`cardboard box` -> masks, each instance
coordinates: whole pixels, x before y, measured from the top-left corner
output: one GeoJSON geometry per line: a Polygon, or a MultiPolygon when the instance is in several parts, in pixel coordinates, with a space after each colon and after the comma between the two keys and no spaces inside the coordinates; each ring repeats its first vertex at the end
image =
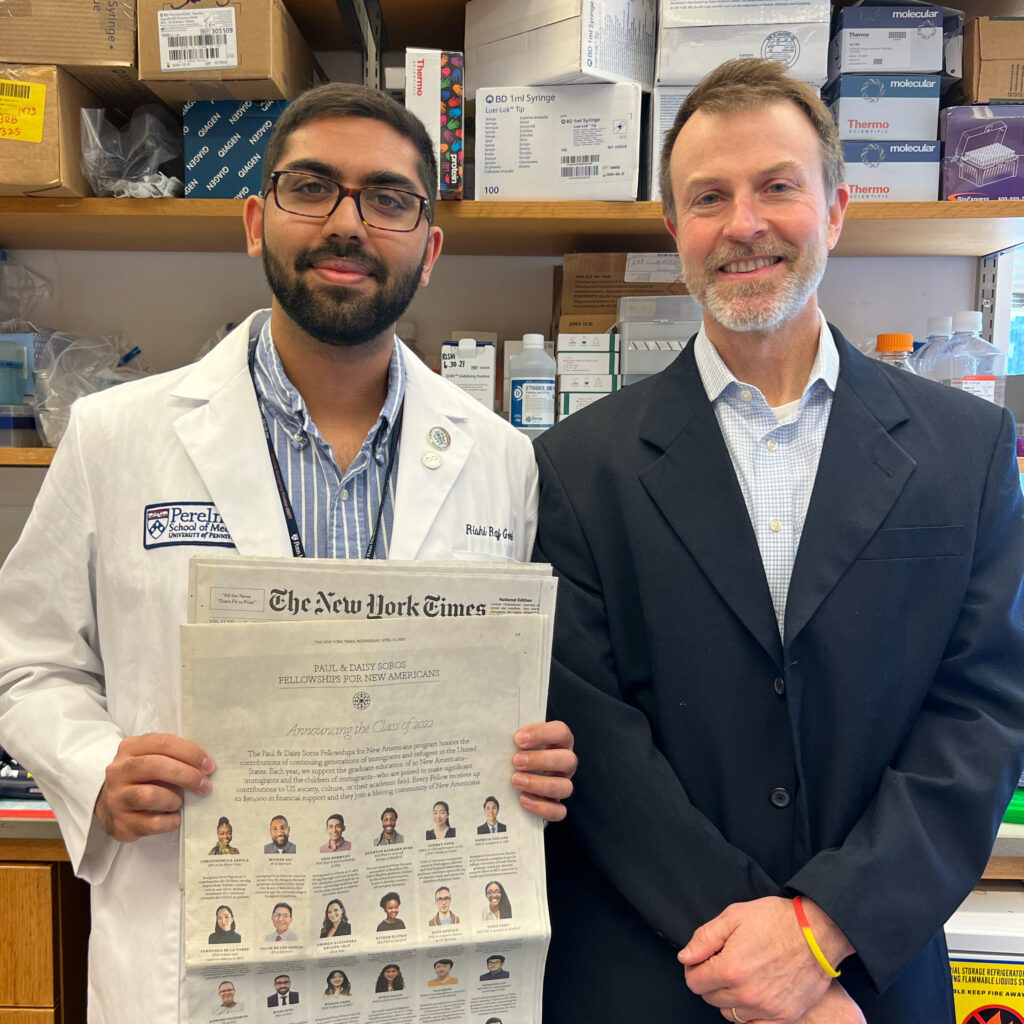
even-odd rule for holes
{"type": "Polygon", "coordinates": [[[681,278],[678,253],[571,253],[564,256],[561,304],[562,315],[607,315],[617,319],[618,300],[624,296],[648,296],[689,294],[681,278]]]}
{"type": "Polygon", "coordinates": [[[136,59],[136,30],[135,3],[121,0],[94,2],[87,0],[22,0],[18,2],[0,3],[0,63],[42,64],[59,66],[77,78],[106,105],[130,110],[140,103],[155,101],[153,94],[139,83],[136,59]]]}
{"type": "Polygon", "coordinates": [[[843,154],[846,165],[846,181],[850,188],[852,201],[935,201],[938,195],[941,154],[939,141],[880,141],[842,142],[843,154]]]}
{"type": "Polygon", "coordinates": [[[982,17],[966,22],[964,38],[964,73],[960,88],[963,92],[961,98],[971,103],[1011,103],[1024,101],[1024,17],[1000,18],[982,17]]]}
{"type": "Polygon", "coordinates": [[[732,58],[755,57],[778,60],[786,66],[788,74],[796,80],[819,86],[826,81],[829,32],[829,23],[819,22],[755,25],[664,27],[660,30],[656,78],[657,85],[696,85],[708,74],[723,62],[732,58]]]}
{"type": "Polygon", "coordinates": [[[586,315],[572,314],[559,317],[556,326],[556,335],[576,336],[608,335],[616,323],[616,314],[608,314],[586,315]]]}
{"type": "Polygon", "coordinates": [[[958,201],[1001,199],[1024,200],[1024,105],[988,105],[946,108],[940,115],[941,137],[944,141],[940,198],[958,201]]]}
{"type": "Polygon", "coordinates": [[[840,74],[857,73],[898,73],[931,74],[941,72],[943,67],[943,9],[939,6],[859,6],[843,8],[838,11],[834,23],[834,34],[829,45],[828,74],[830,80],[840,74]]]}
{"type": "Polygon", "coordinates": [[[831,16],[831,5],[829,0],[661,0],[659,24],[663,27],[675,27],[717,25],[769,24],[808,22],[827,23],[831,16]]]}
{"type": "Polygon", "coordinates": [[[260,193],[262,178],[262,160],[273,127],[288,103],[280,101],[203,101],[187,102],[183,106],[184,157],[186,174],[185,195],[190,198],[243,198],[260,193]]]}
{"type": "Polygon", "coordinates": [[[641,88],[635,84],[533,87],[499,86],[479,90],[476,95],[476,196],[480,199],[505,200],[636,200],[638,188],[641,126],[641,88]]]}
{"type": "Polygon", "coordinates": [[[309,48],[281,0],[193,0],[185,10],[174,0],[138,0],[139,79],[169,104],[195,100],[258,100],[291,99],[319,82],[320,72],[309,48]]]}
{"type": "Polygon", "coordinates": [[[0,65],[0,195],[91,196],[93,192],[81,171],[80,108],[100,106],[99,99],[68,73],[51,65],[0,65]]]}
{"type": "Polygon", "coordinates": [[[408,48],[406,54],[404,105],[423,122],[432,141],[438,166],[438,196],[442,199],[461,199],[463,195],[464,96],[463,92],[464,56],[462,52],[445,50],[408,48]]]}
{"type": "Polygon", "coordinates": [[[646,92],[652,89],[656,35],[657,0],[514,0],[471,0],[466,6],[465,41],[467,64],[467,91],[470,96],[484,86],[582,84],[608,82],[640,84],[646,92]]]}
{"type": "Polygon", "coordinates": [[[831,84],[824,97],[837,124],[840,140],[871,139],[936,140],[938,133],[938,119],[941,76],[880,75],[842,75],[831,84]]]}

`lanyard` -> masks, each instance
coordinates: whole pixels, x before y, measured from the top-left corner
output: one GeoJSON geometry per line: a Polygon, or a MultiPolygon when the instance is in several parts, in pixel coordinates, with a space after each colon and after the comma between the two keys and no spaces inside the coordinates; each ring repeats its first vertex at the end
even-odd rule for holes
{"type": "MultiPolygon", "coordinates": [[[[259,411],[273,471],[294,557],[303,558],[305,553],[298,526],[287,491],[279,462],[272,441],[268,423],[263,411],[257,390],[257,407],[259,411]]],[[[404,398],[393,425],[389,442],[388,459],[373,530],[363,557],[367,559],[375,558],[385,499],[392,473],[400,435],[404,405],[404,398]]],[[[256,345],[254,343],[249,354],[249,370],[256,391],[254,366],[256,345]]]]}

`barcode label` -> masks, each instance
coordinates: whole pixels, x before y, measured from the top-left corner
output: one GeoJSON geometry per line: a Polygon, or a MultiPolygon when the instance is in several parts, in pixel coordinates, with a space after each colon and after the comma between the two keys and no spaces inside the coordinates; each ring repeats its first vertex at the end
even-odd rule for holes
{"type": "Polygon", "coordinates": [[[907,31],[890,31],[888,34],[888,39],[896,41],[903,40],[907,38],[907,31]]]}
{"type": "Polygon", "coordinates": [[[160,58],[161,71],[178,71],[233,68],[239,66],[235,12],[231,7],[192,10],[158,11],[160,58]]]}
{"type": "Polygon", "coordinates": [[[0,81],[0,97],[7,97],[19,99],[30,99],[30,85],[20,84],[8,81],[0,81]]]}
{"type": "Polygon", "coordinates": [[[187,48],[167,49],[168,61],[174,63],[213,60],[219,59],[222,55],[222,48],[201,47],[203,48],[187,48]]]}
{"type": "Polygon", "coordinates": [[[561,157],[561,163],[564,165],[589,164],[594,164],[599,163],[600,158],[600,154],[586,154],[582,155],[570,155],[561,157]]]}
{"type": "Polygon", "coordinates": [[[600,172],[600,167],[596,164],[578,165],[562,167],[560,171],[561,177],[574,178],[598,176],[600,172]]]}

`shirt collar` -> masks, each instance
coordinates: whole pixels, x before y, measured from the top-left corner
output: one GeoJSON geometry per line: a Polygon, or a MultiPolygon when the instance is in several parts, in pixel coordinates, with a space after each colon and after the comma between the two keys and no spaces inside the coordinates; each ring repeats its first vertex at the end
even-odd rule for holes
{"type": "MultiPolygon", "coordinates": [[[[708,337],[703,322],[694,341],[694,356],[705,392],[712,403],[716,402],[730,384],[743,384],[731,372],[708,337]]],[[[819,311],[820,328],[817,352],[803,394],[804,398],[818,381],[822,381],[831,392],[835,391],[839,369],[839,357],[833,336],[823,314],[819,311]]]]}
{"type": "MultiPolygon", "coordinates": [[[[311,436],[320,437],[319,431],[309,416],[304,400],[287,376],[271,335],[269,313],[258,329],[254,366],[255,387],[262,403],[275,413],[275,417],[291,432],[303,431],[311,436]]],[[[394,340],[388,372],[388,392],[376,423],[369,433],[368,440],[376,447],[387,446],[396,418],[403,402],[407,376],[402,346],[396,335],[394,340]]]]}

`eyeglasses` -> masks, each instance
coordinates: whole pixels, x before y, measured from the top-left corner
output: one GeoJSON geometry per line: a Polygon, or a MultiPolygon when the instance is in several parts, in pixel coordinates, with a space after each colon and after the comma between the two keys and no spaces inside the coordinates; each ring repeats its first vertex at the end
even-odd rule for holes
{"type": "Polygon", "coordinates": [[[362,223],[376,229],[397,232],[411,232],[418,226],[429,203],[427,198],[416,193],[391,187],[367,186],[360,188],[349,188],[328,177],[304,172],[276,171],[271,174],[271,184],[276,205],[283,211],[295,215],[319,219],[328,219],[347,196],[353,198],[362,223]]]}

